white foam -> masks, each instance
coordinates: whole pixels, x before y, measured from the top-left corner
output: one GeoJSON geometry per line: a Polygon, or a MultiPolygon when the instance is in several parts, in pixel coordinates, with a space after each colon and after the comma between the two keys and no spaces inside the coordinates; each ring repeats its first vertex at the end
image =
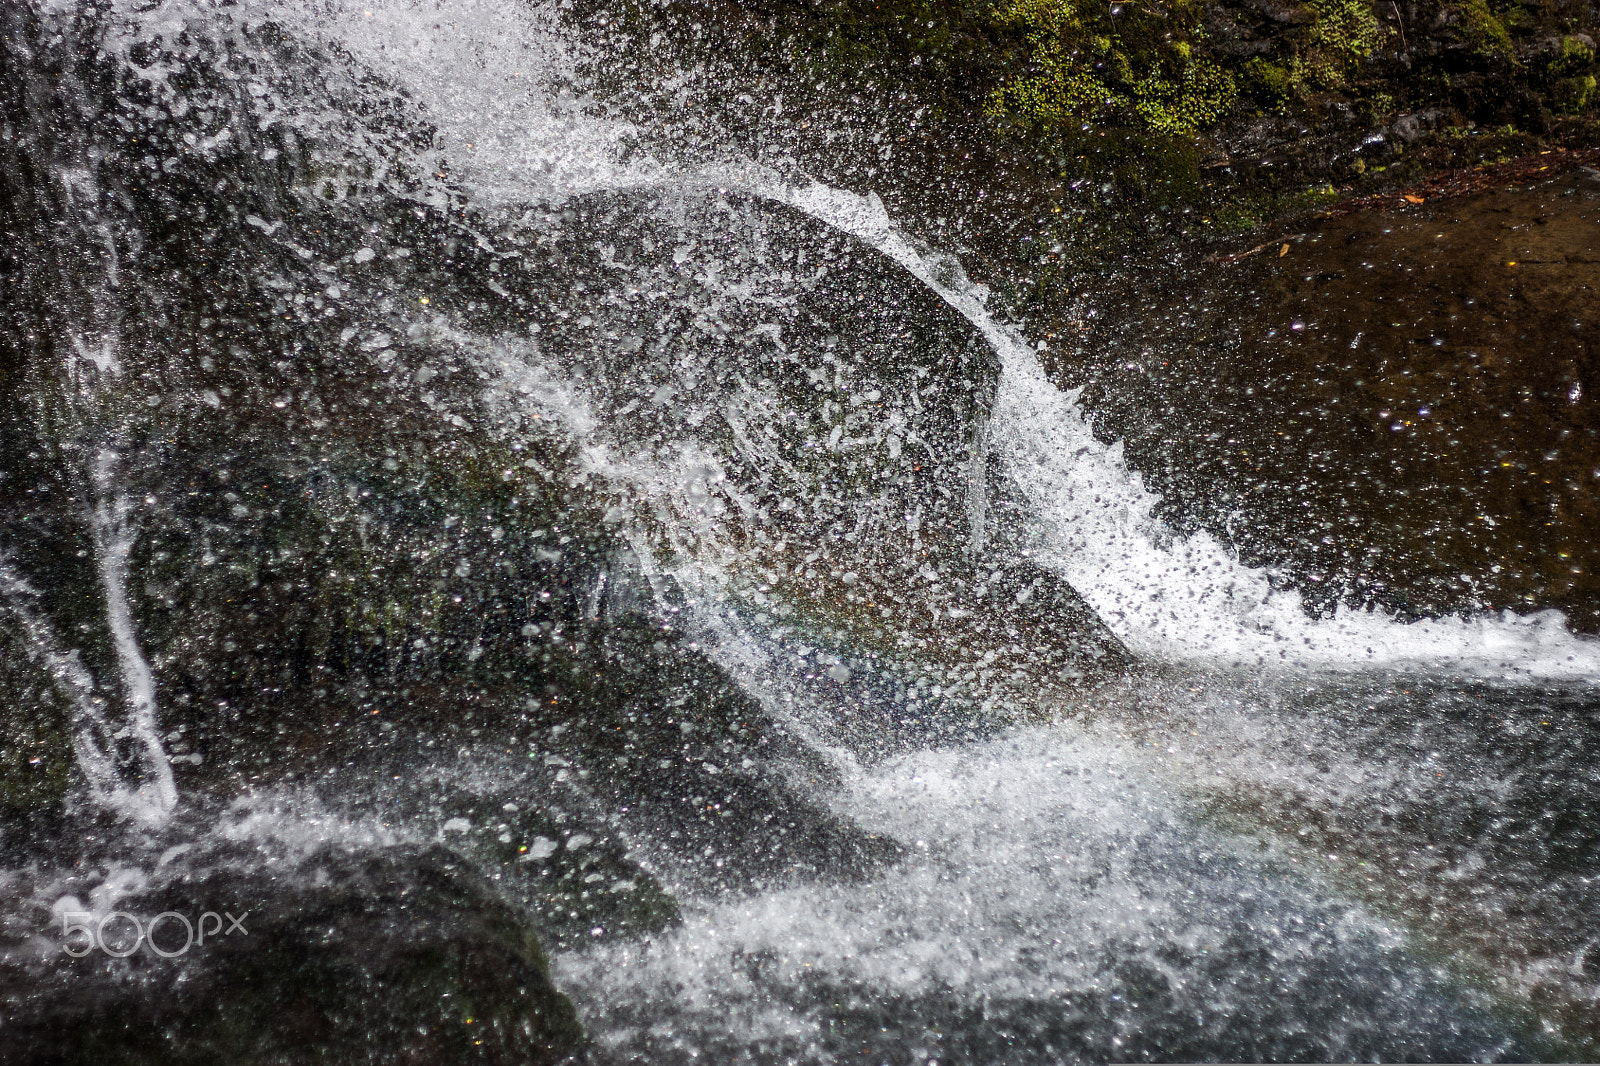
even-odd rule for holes
{"type": "MultiPolygon", "coordinates": [[[[1130,745],[1052,726],[961,749],[925,751],[855,778],[840,803],[865,826],[905,843],[907,858],[866,883],[813,884],[743,899],[691,904],[682,927],[653,940],[613,944],[555,959],[556,980],[576,999],[599,1043],[641,1055],[666,1046],[698,1047],[730,1038],[729,1062],[745,1047],[794,1046],[794,1059],[827,1061],[829,1004],[867,998],[893,1019],[895,1002],[936,1004],[943,998],[1056,1005],[1065,1011],[1075,995],[1115,995],[1114,960],[1139,960],[1168,974],[1181,1000],[1189,975],[1177,958],[1206,960],[1196,972],[1226,963],[1246,940],[1287,959],[1343,951],[1353,959],[1373,960],[1403,945],[1403,934],[1349,903],[1336,902],[1311,874],[1297,887],[1267,884],[1248,858],[1182,827],[1164,789],[1130,745]],[[641,1017],[671,1019],[654,1027],[638,1024],[641,1017]]],[[[1232,1008],[1195,985],[1194,994],[1220,1013],[1232,1008]]]]}
{"type": "Polygon", "coordinates": [[[435,128],[437,146],[454,180],[470,184],[479,200],[522,200],[558,197],[652,180],[662,168],[644,156],[624,163],[625,148],[635,132],[629,123],[595,117],[587,99],[573,90],[583,49],[557,30],[559,11],[554,3],[524,4],[492,0],[324,0],[316,4],[283,0],[270,6],[274,14],[307,34],[338,40],[360,63],[401,87],[424,107],[435,128]]]}
{"type": "Polygon", "coordinates": [[[136,534],[130,523],[131,505],[121,484],[118,457],[111,449],[102,449],[96,460],[93,480],[98,498],[88,517],[96,567],[105,601],[107,622],[127,699],[126,729],[135,745],[140,778],[135,790],[149,810],[169,812],[177,805],[177,792],[170,763],[161,742],[153,673],[138,641],[128,595],[128,561],[136,534]]]}

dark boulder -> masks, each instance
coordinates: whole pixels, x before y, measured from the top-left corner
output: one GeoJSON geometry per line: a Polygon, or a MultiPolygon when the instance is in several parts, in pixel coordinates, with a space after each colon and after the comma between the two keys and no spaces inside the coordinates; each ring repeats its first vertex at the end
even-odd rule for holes
{"type": "MultiPolygon", "coordinates": [[[[582,1044],[582,1032],[570,1003],[552,986],[543,954],[523,912],[509,905],[458,856],[438,846],[352,852],[328,846],[297,861],[263,865],[248,852],[228,858],[209,853],[216,865],[192,867],[182,858],[127,894],[108,896],[100,913],[74,915],[76,896],[61,914],[94,928],[105,948],[81,931],[62,937],[62,923],[6,951],[0,1003],[0,1056],[14,1063],[545,1063],[560,1061],[582,1044]],[[137,940],[134,923],[154,936],[137,940]],[[112,908],[126,916],[103,920],[112,908]]],[[[51,886],[63,892],[93,878],[79,873],[51,886]]]]}

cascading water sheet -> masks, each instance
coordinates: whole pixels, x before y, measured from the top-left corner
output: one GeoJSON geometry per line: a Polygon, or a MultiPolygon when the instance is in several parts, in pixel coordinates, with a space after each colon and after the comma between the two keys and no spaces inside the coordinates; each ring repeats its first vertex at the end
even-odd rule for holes
{"type": "Polygon", "coordinates": [[[1413,667],[1501,677],[1600,680],[1600,640],[1571,634],[1559,612],[1400,622],[1382,612],[1343,607],[1325,618],[1311,618],[1295,591],[1274,587],[1265,571],[1245,566],[1233,552],[1206,533],[1178,537],[1152,516],[1159,500],[1122,461],[1120,444],[1106,445],[1094,436],[1072,394],[1052,386],[1027,342],[985,310],[983,291],[965,280],[944,256],[929,258],[898,233],[877,198],[815,186],[803,190],[769,189],[770,194],[867,241],[904,266],[963,313],[1002,356],[1001,384],[989,425],[995,446],[1031,506],[1039,560],[1058,569],[1094,606],[1108,626],[1135,651],[1157,659],[1228,667],[1257,666],[1343,670],[1413,667]]]}
{"type": "Polygon", "coordinates": [[[1035,511],[1038,559],[1059,570],[1134,651],[1160,659],[1232,666],[1264,665],[1342,670],[1413,665],[1493,676],[1579,679],[1600,677],[1600,643],[1572,635],[1556,613],[1399,622],[1382,612],[1343,607],[1324,618],[1310,618],[1295,591],[1274,586],[1266,572],[1242,565],[1232,551],[1207,534],[1176,537],[1151,516],[1158,501],[1120,459],[1120,448],[1097,441],[1071,396],[1050,384],[1029,345],[984,309],[985,295],[946,257],[922,252],[900,234],[876,197],[816,186],[794,188],[747,161],[685,168],[624,149],[631,133],[627,124],[592,118],[570,93],[576,65],[569,42],[558,42],[547,15],[511,15],[502,6],[464,2],[444,8],[448,21],[430,23],[436,10],[405,3],[338,6],[310,21],[404,83],[430,107],[474,200],[488,203],[653,186],[740,189],[788,204],[873,246],[905,267],[973,322],[1002,356],[1002,383],[991,420],[994,444],[1035,511]]]}

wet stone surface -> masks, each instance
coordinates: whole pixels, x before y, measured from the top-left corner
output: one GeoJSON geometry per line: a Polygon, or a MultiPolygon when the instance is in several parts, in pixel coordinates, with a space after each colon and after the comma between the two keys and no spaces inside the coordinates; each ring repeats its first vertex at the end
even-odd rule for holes
{"type": "Polygon", "coordinates": [[[258,851],[241,849],[231,856],[179,845],[151,863],[84,863],[61,872],[45,868],[6,876],[8,893],[46,913],[7,914],[0,954],[0,1057],[9,1062],[66,1063],[364,1062],[411,1063],[546,1063],[560,1060],[582,1043],[582,1032],[572,1006],[550,982],[543,953],[524,916],[503,900],[492,884],[443,846],[397,846],[369,852],[330,846],[263,865],[258,851]],[[41,933],[52,906],[80,930],[61,937],[62,924],[41,933]]]}
{"type": "Polygon", "coordinates": [[[1482,191],[1472,195],[1304,221],[1134,275],[1084,323],[1079,353],[1056,361],[1058,380],[1081,386],[1100,435],[1125,438],[1127,458],[1166,499],[1167,517],[1182,528],[1208,527],[1234,544],[1252,561],[1280,566],[1313,604],[1374,603],[1407,616],[1488,609],[1562,609],[1582,631],[1600,628],[1597,488],[1600,484],[1600,359],[1594,340],[1600,266],[1600,175],[1582,169],[1547,182],[1482,191]]]}

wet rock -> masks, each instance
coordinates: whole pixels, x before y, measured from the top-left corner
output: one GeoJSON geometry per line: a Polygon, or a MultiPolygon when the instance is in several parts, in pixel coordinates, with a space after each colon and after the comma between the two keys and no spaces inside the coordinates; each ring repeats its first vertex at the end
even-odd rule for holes
{"type": "MultiPolygon", "coordinates": [[[[160,732],[183,792],[228,797],[295,781],[351,792],[349,766],[458,779],[397,812],[431,831],[465,817],[464,852],[519,885],[540,927],[559,940],[598,926],[639,934],[671,921],[676,905],[622,853],[631,834],[706,867],[708,885],[803,871],[865,872],[898,852],[827,810],[822,776],[715,661],[676,632],[656,588],[619,607],[615,561],[670,522],[694,526],[682,499],[592,460],[607,448],[657,450],[668,476],[673,441],[693,442],[723,470],[684,484],[703,495],[713,522],[693,535],[749,551],[750,564],[825,568],[810,602],[877,605],[875,560],[968,566],[965,480],[996,374],[995,356],[963,319],[877,252],[791,210],[736,196],[627,194],[480,212],[415,152],[430,136],[392,88],[289,34],[245,39],[261,96],[228,95],[243,60],[225,41],[230,14],[191,24],[180,55],[158,26],[136,48],[140,62],[171,61],[183,75],[152,86],[96,43],[107,25],[18,8],[0,86],[18,107],[7,178],[8,227],[37,257],[3,263],[24,290],[0,333],[8,423],[1,546],[106,699],[125,704],[129,683],[114,653],[88,538],[102,496],[128,514],[131,625],[158,694],[160,732]],[[456,790],[484,749],[572,763],[567,780],[531,782],[532,798],[488,840],[456,790]],[[203,104],[231,135],[198,152],[178,116],[203,104]],[[278,109],[326,104],[338,129],[280,122],[278,109]],[[538,843],[593,838],[585,857],[526,860],[538,843]],[[57,177],[77,167],[104,195],[62,200],[57,177]],[[101,487],[84,465],[97,450],[117,453],[121,478],[101,487]],[[117,131],[158,103],[165,109],[136,150],[117,131]],[[90,373],[79,344],[114,345],[121,368],[90,373]],[[616,425],[608,438],[562,403],[572,395],[616,425]],[[383,184],[364,180],[375,159],[388,166],[383,184]]],[[[1110,646],[1084,609],[1061,654],[1110,646]]],[[[8,758],[25,760],[37,738],[14,730],[8,758]]],[[[18,690],[41,691],[38,674],[17,667],[18,690]]],[[[695,545],[658,542],[664,558],[695,545]]],[[[60,798],[34,789],[24,804],[60,798]]]]}
{"type": "MultiPolygon", "coordinates": [[[[786,207],[720,192],[714,195],[606,195],[570,204],[553,240],[522,220],[523,275],[508,278],[512,301],[527,301],[544,351],[556,351],[606,422],[605,440],[628,454],[657,456],[662,480],[682,486],[647,503],[676,505],[662,549],[721,554],[731,588],[831,622],[911,655],[984,643],[974,635],[987,624],[1015,626],[1017,602],[975,600],[987,571],[1013,566],[1027,539],[1015,494],[986,452],[985,425],[1000,374],[996,353],[967,320],[864,242],[786,207]],[[559,285],[583,287],[593,311],[583,316],[536,308],[534,293],[559,285]],[[919,601],[931,571],[959,590],[941,610],[929,613],[919,601]],[[692,532],[669,528],[685,514],[694,515],[692,532]]],[[[1097,673],[1121,658],[1121,648],[1076,595],[1064,588],[1051,654],[1097,673]]],[[[509,384],[523,371],[508,359],[503,372],[509,384]]]]}
{"type": "Polygon", "coordinates": [[[584,782],[588,771],[562,772],[572,764],[536,742],[518,743],[518,750],[506,750],[504,724],[487,732],[501,743],[487,743],[474,736],[433,737],[434,745],[409,743],[390,735],[356,767],[317,776],[313,788],[327,806],[354,819],[379,817],[415,836],[436,841],[493,881],[551,950],[566,950],[608,940],[658,934],[679,921],[679,905],[654,874],[641,866],[632,842],[619,832],[619,820],[598,804],[584,782]],[[440,739],[456,749],[437,752],[440,739]]]}
{"type": "Polygon", "coordinates": [[[1593,249],[1600,218],[1600,185],[1580,172],[1549,181],[1374,209],[1325,220],[1306,219],[1236,262],[1214,248],[1212,263],[1132,280],[1132,299],[1092,325],[1082,362],[1060,367],[1064,380],[1084,384],[1101,433],[1126,438],[1129,459],[1169,500],[1169,516],[1181,526],[1205,525],[1263,563],[1283,567],[1314,602],[1375,602],[1407,616],[1466,610],[1560,608],[1583,630],[1596,630],[1599,559],[1591,532],[1600,453],[1593,312],[1599,282],[1593,249]],[[1174,312],[1153,318],[1137,308],[1154,291],[1173,301],[1174,312]]]}
{"type": "Polygon", "coordinates": [[[28,817],[29,812],[51,808],[65,801],[74,773],[71,737],[67,717],[48,677],[13,646],[0,656],[0,691],[7,693],[4,710],[0,710],[0,813],[0,820],[28,817]]]}
{"type": "Polygon", "coordinates": [[[559,1061],[579,1046],[583,1036],[570,1003],[551,985],[540,946],[520,913],[501,900],[488,882],[444,848],[396,847],[377,852],[320,851],[296,863],[264,869],[245,854],[239,867],[178,868],[100,899],[100,911],[77,916],[76,906],[92,912],[91,893],[66,900],[68,922],[90,924],[109,951],[80,931],[63,938],[59,915],[41,914],[38,931],[25,942],[11,942],[0,965],[0,1052],[8,1061],[42,1063],[265,1062],[543,1063],[559,1061]],[[138,940],[133,923],[155,933],[138,940]],[[125,916],[100,921],[112,907],[125,916]]]}
{"type": "Polygon", "coordinates": [[[870,876],[903,854],[899,842],[865,830],[829,810],[829,792],[840,784],[837,770],[807,747],[804,732],[777,719],[682,634],[635,616],[604,634],[592,684],[528,712],[534,722],[547,722],[539,747],[585,777],[585,789],[609,815],[609,824],[631,841],[676,883],[701,891],[737,892],[819,878],[849,880],[870,876]]]}
{"type": "Polygon", "coordinates": [[[1427,133],[1437,128],[1443,114],[1439,109],[1431,108],[1411,114],[1403,115],[1397,118],[1390,128],[1391,135],[1408,144],[1414,144],[1427,133]]]}

